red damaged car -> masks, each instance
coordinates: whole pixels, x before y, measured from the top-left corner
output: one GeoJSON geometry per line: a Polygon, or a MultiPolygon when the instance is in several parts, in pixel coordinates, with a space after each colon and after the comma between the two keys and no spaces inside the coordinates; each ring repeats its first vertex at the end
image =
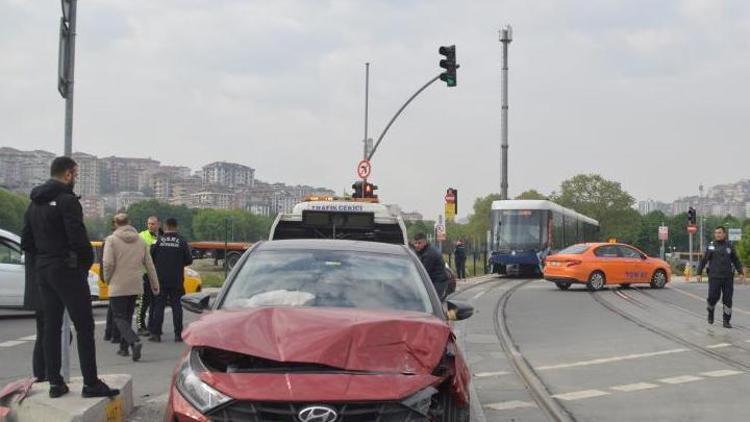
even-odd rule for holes
{"type": "Polygon", "coordinates": [[[231,421],[348,422],[469,421],[469,390],[470,374],[448,321],[466,319],[474,312],[470,306],[450,301],[442,305],[421,263],[405,246],[370,242],[307,239],[270,241],[256,244],[243,256],[215,300],[203,292],[183,297],[183,307],[194,312],[211,311],[185,330],[182,337],[189,348],[175,370],[166,416],[167,421],[231,421]]]}

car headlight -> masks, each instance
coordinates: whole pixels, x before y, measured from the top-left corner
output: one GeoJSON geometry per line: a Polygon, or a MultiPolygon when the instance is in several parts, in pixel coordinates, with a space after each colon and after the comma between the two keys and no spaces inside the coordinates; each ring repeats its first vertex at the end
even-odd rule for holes
{"type": "Polygon", "coordinates": [[[193,349],[184,360],[179,370],[176,382],[176,387],[181,394],[197,409],[204,414],[218,406],[222,405],[232,400],[231,398],[221,393],[202,381],[198,376],[195,369],[201,370],[205,370],[200,362],[197,352],[193,349]]]}
{"type": "Polygon", "coordinates": [[[424,416],[429,417],[429,412],[432,402],[433,397],[438,391],[433,387],[429,387],[414,394],[401,402],[402,405],[424,416]]]}

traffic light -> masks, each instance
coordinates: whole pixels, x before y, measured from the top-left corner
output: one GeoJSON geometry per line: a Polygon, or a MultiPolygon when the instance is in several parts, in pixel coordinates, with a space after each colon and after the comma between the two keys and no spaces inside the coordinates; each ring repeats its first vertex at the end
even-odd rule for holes
{"type": "Polygon", "coordinates": [[[368,182],[362,181],[358,181],[352,184],[352,188],[354,192],[352,196],[354,198],[367,198],[376,199],[379,197],[374,193],[378,188],[378,186],[368,182]]]}
{"type": "Polygon", "coordinates": [[[688,223],[691,225],[695,225],[697,220],[696,217],[696,211],[693,207],[689,207],[687,215],[688,215],[688,223]]]}
{"type": "Polygon", "coordinates": [[[448,87],[455,87],[457,84],[457,77],[456,70],[458,66],[456,62],[456,53],[455,45],[449,46],[441,46],[438,53],[446,57],[440,60],[439,66],[446,70],[440,75],[440,79],[445,82],[448,87]]]}

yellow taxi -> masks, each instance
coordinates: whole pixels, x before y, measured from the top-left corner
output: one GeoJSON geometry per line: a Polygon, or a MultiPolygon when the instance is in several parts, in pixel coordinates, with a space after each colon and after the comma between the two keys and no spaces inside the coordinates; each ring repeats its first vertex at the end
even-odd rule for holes
{"type": "MultiPolygon", "coordinates": [[[[99,300],[108,300],[108,286],[101,277],[101,264],[103,253],[103,241],[93,241],[91,242],[95,255],[95,259],[90,270],[96,274],[99,293],[98,296],[99,300]]],[[[202,289],[202,277],[198,272],[187,266],[184,271],[184,289],[186,294],[191,293],[200,292],[202,289]]]]}

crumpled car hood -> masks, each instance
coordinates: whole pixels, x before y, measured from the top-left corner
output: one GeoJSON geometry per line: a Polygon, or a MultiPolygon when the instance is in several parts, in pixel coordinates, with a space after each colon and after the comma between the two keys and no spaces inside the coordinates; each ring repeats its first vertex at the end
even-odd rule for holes
{"type": "Polygon", "coordinates": [[[205,346],[282,362],[314,363],[349,371],[363,371],[404,374],[430,374],[442,358],[451,332],[447,323],[429,314],[403,311],[379,311],[344,308],[278,307],[260,307],[238,310],[215,311],[190,324],[183,334],[184,341],[192,347],[205,346]]]}

